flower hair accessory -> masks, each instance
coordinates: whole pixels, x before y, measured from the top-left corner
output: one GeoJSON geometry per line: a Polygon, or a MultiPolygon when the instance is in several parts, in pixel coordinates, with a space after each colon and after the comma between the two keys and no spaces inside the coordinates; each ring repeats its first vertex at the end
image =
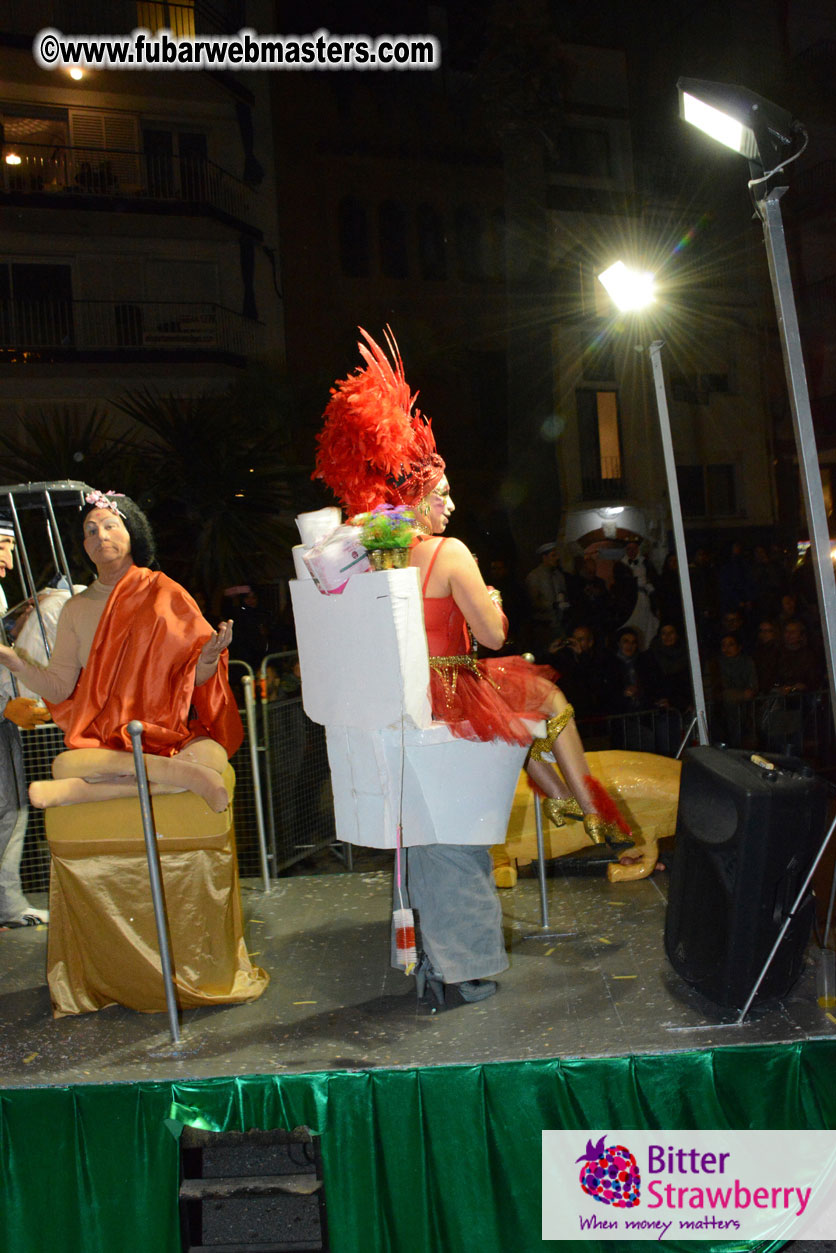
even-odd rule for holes
{"type": "Polygon", "coordinates": [[[113,491],[109,491],[106,493],[96,490],[92,490],[85,495],[85,502],[95,507],[111,510],[116,514],[123,518],[127,517],[118,507],[114,499],[108,497],[125,498],[125,494],[113,491]]]}
{"type": "Polygon", "coordinates": [[[316,469],[312,477],[321,479],[343,503],[349,515],[373,509],[380,504],[416,506],[444,474],[445,464],[437,452],[430,420],[414,407],[418,394],[410,391],[395,338],[388,327],[384,330],[388,353],[360,326],[365,343],[357,343],[365,365],[334,385],[324,416],[324,425],[317,439],[316,469]]]}

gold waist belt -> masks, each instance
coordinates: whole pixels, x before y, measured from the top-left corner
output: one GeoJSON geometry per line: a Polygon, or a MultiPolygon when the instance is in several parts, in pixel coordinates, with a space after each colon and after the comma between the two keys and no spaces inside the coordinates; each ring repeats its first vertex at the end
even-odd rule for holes
{"type": "Polygon", "coordinates": [[[458,675],[460,670],[467,670],[478,679],[486,681],[499,692],[499,687],[479,666],[477,661],[471,655],[455,655],[451,656],[429,657],[430,668],[440,674],[448,706],[456,692],[458,675]]]}

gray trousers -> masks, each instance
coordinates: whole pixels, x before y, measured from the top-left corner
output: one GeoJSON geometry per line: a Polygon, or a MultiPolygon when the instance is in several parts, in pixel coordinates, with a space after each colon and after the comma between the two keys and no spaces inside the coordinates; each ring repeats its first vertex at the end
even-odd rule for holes
{"type": "Polygon", "coordinates": [[[20,735],[17,726],[0,716],[0,923],[19,917],[30,905],[22,891],[20,877],[20,865],[28,818],[28,802],[20,735]]]}
{"type": "Polygon", "coordinates": [[[411,847],[405,850],[408,896],[416,916],[419,948],[426,953],[432,967],[448,984],[493,976],[509,966],[504,945],[501,908],[493,877],[492,860],[488,849],[482,846],[437,844],[411,847]]]}

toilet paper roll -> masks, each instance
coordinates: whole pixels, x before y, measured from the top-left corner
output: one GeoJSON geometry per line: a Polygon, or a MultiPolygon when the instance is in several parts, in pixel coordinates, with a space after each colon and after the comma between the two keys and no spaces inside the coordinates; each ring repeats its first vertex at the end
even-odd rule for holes
{"type": "Polygon", "coordinates": [[[335,507],[327,507],[319,510],[301,514],[296,517],[296,522],[302,542],[305,547],[311,547],[332,532],[341,523],[341,514],[339,509],[335,507]]]}

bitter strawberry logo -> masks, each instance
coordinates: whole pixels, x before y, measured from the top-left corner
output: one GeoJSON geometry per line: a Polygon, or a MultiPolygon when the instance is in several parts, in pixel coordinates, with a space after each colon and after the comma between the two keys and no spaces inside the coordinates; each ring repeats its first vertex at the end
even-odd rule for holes
{"type": "Polygon", "coordinates": [[[618,1208],[630,1208],[639,1204],[640,1192],[640,1172],[634,1155],[623,1145],[605,1145],[606,1134],[595,1144],[588,1140],[585,1154],[575,1160],[583,1163],[579,1178],[582,1190],[598,1202],[618,1208]]]}

